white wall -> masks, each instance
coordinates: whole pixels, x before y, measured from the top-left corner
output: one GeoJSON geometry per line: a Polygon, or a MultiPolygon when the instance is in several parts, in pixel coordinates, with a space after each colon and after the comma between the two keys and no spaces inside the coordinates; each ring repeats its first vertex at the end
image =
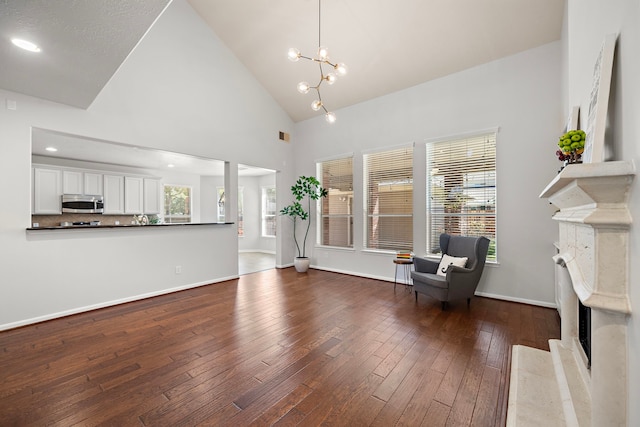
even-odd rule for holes
{"type": "MultiPolygon", "coordinates": [[[[2,216],[0,223],[0,330],[63,314],[178,288],[213,282],[237,276],[237,239],[235,225],[216,225],[116,230],[76,230],[53,232],[24,230],[30,225],[31,165],[31,126],[106,140],[226,160],[236,169],[239,162],[272,169],[282,169],[284,164],[292,164],[293,155],[291,145],[278,142],[278,131],[292,132],[293,124],[285,113],[210,30],[184,0],[176,0],[168,8],[88,109],[83,110],[0,90],[0,176],[4,184],[2,216]],[[17,102],[17,111],[4,109],[6,98],[17,102]],[[182,274],[175,275],[175,265],[182,265],[182,274]]],[[[278,185],[288,186],[294,176],[284,168],[278,176],[278,185]]]]}
{"type": "MultiPolygon", "coordinates": [[[[556,173],[561,164],[555,157],[556,141],[562,130],[564,115],[561,109],[561,43],[556,42],[338,111],[336,124],[328,126],[322,116],[296,124],[295,131],[296,159],[296,175],[315,174],[315,161],[349,152],[354,153],[354,213],[355,247],[353,251],[316,248],[311,251],[312,264],[321,268],[393,280],[393,254],[363,253],[363,213],[362,190],[362,151],[415,142],[414,207],[414,251],[419,255],[425,255],[426,218],[418,212],[424,212],[426,188],[425,140],[500,127],[497,139],[498,227],[497,232],[499,265],[488,265],[478,290],[482,294],[545,305],[554,305],[553,247],[557,226],[551,219],[552,211],[547,201],[537,197],[556,173]]],[[[345,79],[345,85],[331,90],[348,90],[348,83],[345,79]]]]}
{"type": "MultiPolygon", "coordinates": [[[[586,120],[594,63],[605,35],[611,33],[619,33],[615,58],[609,110],[609,127],[606,138],[607,143],[613,147],[613,160],[631,160],[638,166],[640,159],[640,119],[640,56],[640,2],[633,0],[614,0],[605,2],[597,0],[569,0],[566,24],[566,40],[568,61],[566,97],[568,105],[579,105],[581,109],[581,119],[586,120]]],[[[640,266],[637,261],[640,257],[640,240],[636,224],[640,221],[640,189],[637,176],[631,190],[630,211],[635,224],[631,226],[630,245],[630,273],[629,277],[632,314],[629,318],[629,377],[628,426],[640,426],[640,406],[633,403],[640,401],[640,310],[640,266]]]]}

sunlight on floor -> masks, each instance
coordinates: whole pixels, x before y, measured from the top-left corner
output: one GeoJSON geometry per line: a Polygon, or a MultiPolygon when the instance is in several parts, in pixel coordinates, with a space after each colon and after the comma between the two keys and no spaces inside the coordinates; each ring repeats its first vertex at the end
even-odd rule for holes
{"type": "Polygon", "coordinates": [[[239,275],[242,275],[265,270],[275,268],[275,254],[264,253],[260,252],[240,252],[238,255],[239,275]]]}

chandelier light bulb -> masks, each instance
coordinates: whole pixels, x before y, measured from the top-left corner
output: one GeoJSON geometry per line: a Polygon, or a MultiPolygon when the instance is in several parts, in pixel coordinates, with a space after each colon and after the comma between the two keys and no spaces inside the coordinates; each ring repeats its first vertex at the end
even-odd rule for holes
{"type": "Polygon", "coordinates": [[[298,92],[302,93],[300,94],[305,94],[309,92],[310,88],[309,84],[308,83],[303,81],[303,82],[298,83],[297,88],[298,92]]]}
{"type": "Polygon", "coordinates": [[[324,61],[328,60],[329,56],[328,48],[321,46],[318,49],[318,58],[323,61],[324,61]]]}
{"type": "Polygon", "coordinates": [[[322,101],[321,91],[320,87],[325,80],[328,85],[333,85],[339,76],[343,76],[347,74],[347,66],[343,63],[334,63],[329,60],[329,52],[327,47],[321,45],[320,6],[322,0],[318,0],[318,48],[316,57],[302,55],[299,49],[293,48],[289,49],[287,55],[290,61],[297,62],[302,59],[318,64],[320,77],[316,86],[310,86],[308,82],[304,81],[297,84],[297,89],[299,93],[306,94],[313,88],[317,93],[317,98],[311,104],[312,110],[316,111],[323,110],[325,114],[325,120],[330,124],[336,122],[336,117],[335,113],[328,111],[322,101]],[[326,74],[323,65],[333,68],[332,72],[326,74]]]}
{"type": "Polygon", "coordinates": [[[295,48],[290,48],[288,51],[288,56],[289,60],[293,62],[297,62],[300,58],[301,54],[299,50],[295,48]]]}
{"type": "Polygon", "coordinates": [[[328,123],[333,123],[336,121],[336,117],[334,113],[332,112],[328,112],[325,114],[325,118],[328,123]]]}
{"type": "Polygon", "coordinates": [[[347,74],[348,70],[347,65],[343,63],[339,63],[335,65],[334,68],[339,76],[343,76],[347,74]]]}

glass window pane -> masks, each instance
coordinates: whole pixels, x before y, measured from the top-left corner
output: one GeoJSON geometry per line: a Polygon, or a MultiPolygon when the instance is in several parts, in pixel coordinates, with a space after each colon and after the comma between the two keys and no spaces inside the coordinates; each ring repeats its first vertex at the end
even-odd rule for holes
{"type": "Polygon", "coordinates": [[[364,155],[365,181],[365,192],[366,226],[365,247],[370,249],[391,250],[413,250],[413,146],[390,150],[364,155]]]}
{"type": "Polygon", "coordinates": [[[276,236],[276,191],[275,187],[264,187],[262,190],[262,236],[276,236]]]}
{"type": "Polygon", "coordinates": [[[191,223],[191,188],[189,187],[166,185],[164,187],[164,223],[191,223]]]}
{"type": "Polygon", "coordinates": [[[496,133],[492,133],[466,138],[435,142],[427,144],[427,249],[428,253],[439,253],[439,237],[441,233],[471,236],[485,236],[491,240],[489,259],[496,261],[496,133]]]}
{"type": "Polygon", "coordinates": [[[343,247],[353,247],[353,157],[337,159],[317,163],[317,173],[320,178],[322,187],[328,190],[328,195],[320,200],[320,227],[318,231],[318,240],[321,245],[343,247]]]}

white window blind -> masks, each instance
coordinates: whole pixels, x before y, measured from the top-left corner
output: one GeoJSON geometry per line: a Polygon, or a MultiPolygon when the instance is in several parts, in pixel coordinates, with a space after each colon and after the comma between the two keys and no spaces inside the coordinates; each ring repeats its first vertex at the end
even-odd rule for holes
{"type": "Polygon", "coordinates": [[[353,247],[353,157],[346,157],[317,163],[317,174],[320,178],[322,187],[328,190],[328,196],[319,200],[321,205],[319,210],[321,217],[318,241],[323,245],[341,247],[353,247]]]}
{"type": "Polygon", "coordinates": [[[276,236],[276,187],[262,187],[262,236],[267,237],[272,237],[276,236]]]}
{"type": "Polygon", "coordinates": [[[494,132],[476,136],[437,142],[427,143],[427,253],[439,253],[439,237],[441,233],[470,236],[485,236],[491,240],[488,259],[496,261],[496,134],[494,132]]]}
{"type": "Polygon", "coordinates": [[[393,250],[413,250],[413,146],[406,147],[364,155],[364,177],[366,221],[365,247],[370,249],[393,250]]]}

